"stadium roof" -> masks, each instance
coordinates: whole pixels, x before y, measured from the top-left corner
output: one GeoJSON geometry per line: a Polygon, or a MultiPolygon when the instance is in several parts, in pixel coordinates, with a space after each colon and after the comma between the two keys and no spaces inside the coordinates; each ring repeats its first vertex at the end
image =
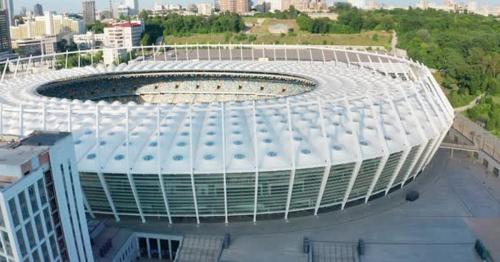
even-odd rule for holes
{"type": "Polygon", "coordinates": [[[410,146],[421,144],[440,135],[440,131],[449,127],[453,119],[452,109],[440,89],[430,82],[426,68],[411,67],[403,63],[394,63],[383,69],[404,76],[395,78],[382,74],[380,69],[330,62],[262,62],[240,61],[179,61],[175,62],[147,62],[107,67],[85,67],[32,75],[24,79],[8,81],[1,85],[0,101],[3,105],[3,133],[29,133],[34,130],[46,128],[61,131],[72,129],[80,171],[111,173],[195,173],[272,171],[295,168],[299,169],[351,162],[355,159],[367,159],[402,151],[410,146]],[[57,80],[103,74],[111,72],[152,72],[169,70],[201,71],[206,70],[269,72],[297,75],[315,81],[318,85],[311,91],[293,96],[254,101],[194,104],[128,104],[72,100],[44,97],[35,92],[39,86],[57,80]],[[23,110],[23,124],[19,125],[19,110],[23,110]]]}

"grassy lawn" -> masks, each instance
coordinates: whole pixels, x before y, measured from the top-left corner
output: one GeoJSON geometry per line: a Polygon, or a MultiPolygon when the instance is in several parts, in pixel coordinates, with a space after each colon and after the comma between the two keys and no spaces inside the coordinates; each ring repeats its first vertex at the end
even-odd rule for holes
{"type": "Polygon", "coordinates": [[[392,35],[388,32],[380,31],[375,31],[363,32],[359,34],[312,34],[307,32],[299,31],[298,27],[295,20],[283,20],[264,18],[245,17],[245,23],[250,26],[245,34],[255,36],[256,40],[252,41],[248,40],[241,40],[241,34],[239,38],[237,34],[195,34],[188,36],[180,36],[182,37],[169,36],[164,39],[169,44],[183,44],[210,43],[214,44],[219,43],[248,43],[252,42],[256,43],[273,44],[300,44],[323,45],[346,45],[369,46],[382,46],[389,47],[392,35]],[[269,27],[278,24],[285,24],[294,31],[286,34],[272,33],[269,32],[269,27]]]}

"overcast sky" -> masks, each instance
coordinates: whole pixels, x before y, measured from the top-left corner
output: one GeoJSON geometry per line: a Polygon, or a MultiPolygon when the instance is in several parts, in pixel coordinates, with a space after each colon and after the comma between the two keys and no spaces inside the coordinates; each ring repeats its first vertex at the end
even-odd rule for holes
{"type": "MultiPolygon", "coordinates": [[[[48,10],[60,12],[81,12],[81,0],[15,0],[14,3],[16,12],[17,14],[23,5],[28,10],[32,10],[34,5],[38,3],[42,4],[44,10],[48,10]]],[[[174,3],[184,5],[184,6],[193,3],[209,2],[213,4],[214,0],[139,0],[140,8],[151,8],[155,2],[166,3],[174,3]]],[[[419,0],[378,0],[379,3],[392,4],[403,6],[413,5],[419,0]]],[[[109,0],[96,0],[96,5],[98,10],[107,9],[109,6],[109,0]]],[[[500,5],[500,0],[476,0],[477,3],[481,5],[485,4],[491,6],[496,5],[500,5]]],[[[444,0],[430,0],[438,3],[444,0]]],[[[469,2],[466,0],[459,0],[456,2],[469,2]]],[[[114,2],[120,2],[120,0],[111,0],[114,2]]],[[[333,2],[333,0],[326,0],[329,2],[333,2]]]]}

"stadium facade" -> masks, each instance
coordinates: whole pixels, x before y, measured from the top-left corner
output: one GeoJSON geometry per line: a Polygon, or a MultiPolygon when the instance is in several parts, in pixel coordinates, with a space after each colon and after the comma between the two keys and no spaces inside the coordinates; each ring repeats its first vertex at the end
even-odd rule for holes
{"type": "Polygon", "coordinates": [[[0,133],[26,135],[36,130],[69,131],[73,133],[86,209],[92,216],[97,214],[112,215],[118,220],[124,216],[135,216],[145,221],[160,217],[170,222],[187,218],[199,222],[205,218],[217,218],[227,222],[242,217],[255,221],[262,216],[278,216],[286,219],[293,214],[317,214],[323,211],[343,208],[385,195],[413,180],[423,170],[437,150],[453,121],[453,109],[428,69],[422,64],[396,57],[370,52],[314,47],[246,46],[237,51],[234,46],[177,47],[157,48],[150,58],[107,67],[100,65],[57,70],[8,79],[1,83],[0,133]]]}

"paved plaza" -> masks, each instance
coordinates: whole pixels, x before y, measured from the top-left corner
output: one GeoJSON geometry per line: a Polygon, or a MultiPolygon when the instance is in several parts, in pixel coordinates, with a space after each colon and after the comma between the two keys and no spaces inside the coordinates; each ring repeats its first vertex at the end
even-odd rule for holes
{"type": "MultiPolygon", "coordinates": [[[[440,150],[429,166],[416,180],[406,187],[387,196],[343,211],[336,211],[317,215],[292,218],[287,221],[281,219],[260,221],[255,224],[248,222],[231,222],[227,225],[218,223],[203,223],[198,226],[191,224],[175,224],[171,226],[165,226],[165,222],[150,222],[143,224],[134,219],[124,220],[119,225],[138,231],[171,234],[180,234],[223,235],[225,231],[231,233],[231,246],[222,252],[221,261],[271,261],[276,262],[307,261],[307,255],[302,252],[303,237],[307,237],[312,241],[324,244],[333,243],[354,243],[363,238],[366,244],[365,256],[361,256],[361,261],[465,261],[480,261],[473,248],[477,233],[495,257],[499,258],[498,247],[500,236],[492,227],[500,224],[500,179],[485,171],[481,165],[475,162],[464,153],[457,153],[451,158],[448,151],[440,150]],[[410,190],[419,190],[420,198],[414,202],[406,202],[403,195],[410,190]]],[[[113,223],[111,219],[106,223],[113,223]]]]}

